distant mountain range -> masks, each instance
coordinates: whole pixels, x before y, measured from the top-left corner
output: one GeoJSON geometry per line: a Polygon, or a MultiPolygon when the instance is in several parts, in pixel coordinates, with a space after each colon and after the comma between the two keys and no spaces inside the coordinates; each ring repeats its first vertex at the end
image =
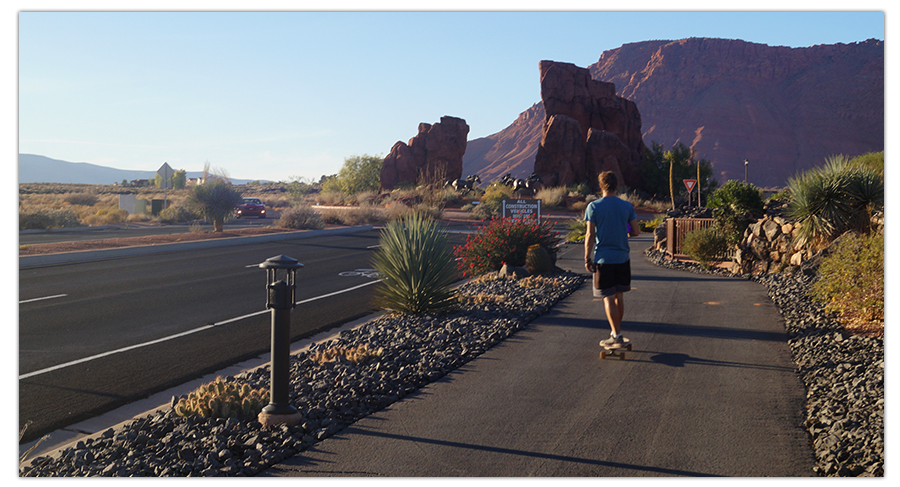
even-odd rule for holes
{"type": "MultiPolygon", "coordinates": [[[[594,80],[615,83],[617,95],[634,102],[640,111],[643,141],[648,148],[656,141],[666,149],[679,142],[696,150],[696,158],[711,161],[715,177],[721,184],[730,179],[744,179],[744,160],[749,160],[749,182],[761,187],[782,187],[795,174],[824,163],[826,157],[837,155],[855,156],[884,150],[884,41],[873,39],[855,43],[793,48],[751,43],[742,40],[693,38],[673,41],[645,41],[626,45],[602,53],[597,63],[587,66],[594,80]]],[[[519,178],[531,174],[545,119],[544,105],[539,102],[526,110],[507,128],[495,134],[469,141],[463,160],[463,176],[477,174],[485,183],[499,179],[508,172],[519,178]]],[[[534,76],[540,76],[536,62],[534,76]]]]}
{"type": "MultiPolygon", "coordinates": [[[[18,173],[18,183],[61,183],[84,184],[109,184],[120,183],[124,180],[129,181],[141,179],[155,179],[156,171],[123,170],[87,163],[76,163],[53,159],[41,155],[25,154],[19,154],[18,173]]],[[[186,174],[188,178],[197,178],[202,176],[202,172],[194,172],[188,171],[186,174]]],[[[231,178],[233,184],[244,184],[252,180],[241,180],[231,178]]]]}

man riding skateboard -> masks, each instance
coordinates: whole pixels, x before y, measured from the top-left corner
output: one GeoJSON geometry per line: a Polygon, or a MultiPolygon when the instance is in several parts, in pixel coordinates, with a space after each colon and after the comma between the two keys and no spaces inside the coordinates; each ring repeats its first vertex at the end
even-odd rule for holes
{"type": "Polygon", "coordinates": [[[587,205],[584,219],[588,222],[585,240],[585,269],[594,275],[593,293],[595,297],[602,297],[606,314],[611,330],[610,338],[600,341],[600,345],[606,348],[620,348],[625,346],[628,340],[622,336],[621,325],[624,313],[623,293],[629,291],[631,278],[629,236],[635,237],[641,234],[633,204],[617,197],[618,178],[612,171],[606,171],[597,176],[603,196],[587,205]]]}

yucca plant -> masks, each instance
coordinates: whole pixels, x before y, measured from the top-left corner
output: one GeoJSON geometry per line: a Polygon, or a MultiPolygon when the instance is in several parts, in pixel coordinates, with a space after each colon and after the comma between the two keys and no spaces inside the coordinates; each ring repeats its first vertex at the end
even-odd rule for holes
{"type": "Polygon", "coordinates": [[[373,266],[383,277],[383,285],[376,290],[376,304],[383,308],[400,312],[416,314],[446,309],[456,303],[455,291],[451,287],[458,277],[452,248],[436,223],[423,214],[416,212],[397,220],[389,222],[382,231],[380,239],[380,248],[373,258],[373,266]]]}
{"type": "Polygon", "coordinates": [[[790,216],[801,224],[798,238],[802,245],[811,244],[815,247],[822,247],[847,231],[854,230],[866,233],[871,229],[871,217],[874,212],[882,211],[884,206],[884,183],[876,171],[861,165],[852,165],[846,156],[834,156],[827,159],[825,165],[815,168],[789,180],[788,185],[792,198],[789,208],[790,216]]]}

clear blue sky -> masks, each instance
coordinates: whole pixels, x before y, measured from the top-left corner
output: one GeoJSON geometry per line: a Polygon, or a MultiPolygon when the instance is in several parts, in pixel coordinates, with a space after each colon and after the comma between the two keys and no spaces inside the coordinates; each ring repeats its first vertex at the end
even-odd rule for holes
{"type": "MultiPolygon", "coordinates": [[[[205,161],[235,178],[279,180],[336,173],[347,157],[366,154],[386,156],[394,143],[412,138],[420,122],[432,123],[447,115],[464,118],[470,126],[469,140],[499,132],[540,99],[537,62],[544,59],[568,62],[585,67],[597,61],[603,51],[646,40],[712,37],[794,47],[885,39],[885,6],[863,1],[851,5],[871,12],[248,12],[72,12],[28,11],[28,4],[18,7],[18,151],[74,162],[87,162],[122,169],[157,170],[165,161],[178,170],[201,171],[205,161]]],[[[491,3],[457,3],[453,8],[490,8],[491,3]]],[[[567,4],[530,6],[526,1],[515,8],[566,8],[567,4]]],[[[192,8],[190,3],[146,8],[192,8]]],[[[264,3],[244,5],[235,8],[268,8],[264,3]]],[[[790,8],[785,2],[770,2],[777,8],[790,8]]],[[[400,4],[394,8],[422,8],[400,4]]]]}

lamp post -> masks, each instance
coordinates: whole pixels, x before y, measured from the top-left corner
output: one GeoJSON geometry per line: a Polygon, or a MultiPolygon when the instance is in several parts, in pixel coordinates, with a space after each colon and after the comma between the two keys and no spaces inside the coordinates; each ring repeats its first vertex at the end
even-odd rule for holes
{"type": "Polygon", "coordinates": [[[748,170],[749,160],[747,159],[746,158],[744,162],[745,168],[745,178],[744,182],[747,183],[748,181],[748,170]]]}
{"type": "Polygon", "coordinates": [[[290,311],[296,304],[295,272],[304,265],[292,258],[282,254],[268,259],[258,266],[267,271],[267,296],[266,307],[271,310],[271,350],[270,381],[270,402],[259,415],[259,422],[266,426],[284,423],[295,424],[302,420],[302,415],[289,402],[290,373],[289,368],[290,346],[290,311]]]}

